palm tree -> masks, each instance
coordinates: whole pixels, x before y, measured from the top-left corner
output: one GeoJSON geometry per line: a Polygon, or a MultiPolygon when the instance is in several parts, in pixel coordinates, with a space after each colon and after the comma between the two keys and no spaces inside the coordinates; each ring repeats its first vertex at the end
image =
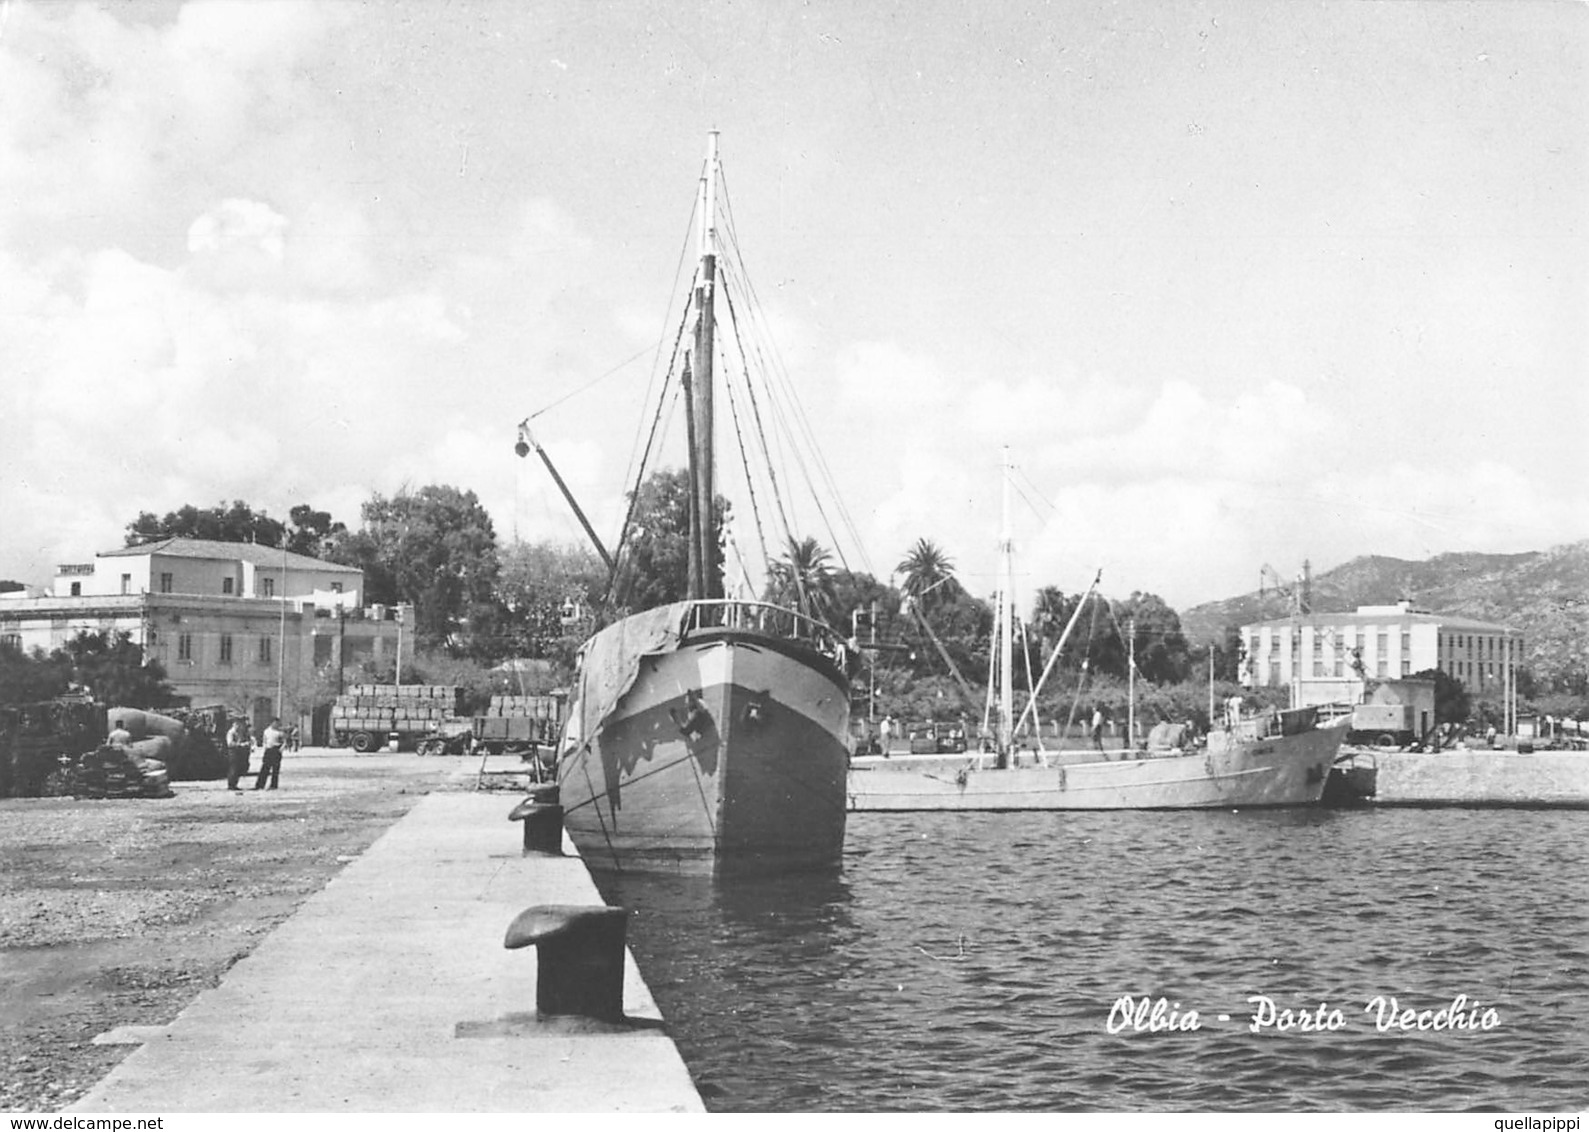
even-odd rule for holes
{"type": "Polygon", "coordinates": [[[935,543],[926,538],[919,538],[895,570],[904,575],[903,592],[918,599],[924,599],[931,593],[939,593],[940,597],[950,597],[959,587],[953,575],[954,564],[935,543]]]}
{"type": "Polygon", "coordinates": [[[771,581],[774,599],[784,604],[794,604],[809,616],[824,618],[831,613],[835,603],[834,580],[830,553],[811,536],[798,540],[791,536],[788,540],[784,559],[771,564],[771,581]]]}
{"type": "Polygon", "coordinates": [[[1030,625],[1035,634],[1044,645],[1056,643],[1077,606],[1077,599],[1068,597],[1056,586],[1044,586],[1038,592],[1034,602],[1030,625]]]}

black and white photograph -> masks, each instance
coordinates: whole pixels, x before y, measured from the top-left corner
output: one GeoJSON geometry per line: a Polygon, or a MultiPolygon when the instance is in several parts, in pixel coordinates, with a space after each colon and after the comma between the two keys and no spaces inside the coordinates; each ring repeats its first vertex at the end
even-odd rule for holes
{"type": "Polygon", "coordinates": [[[781,1116],[1062,1114],[1105,1128],[1256,1113],[1299,1124],[1434,1114],[1475,1131],[1578,1132],[1589,1092],[1589,3],[1549,0],[0,0],[0,1107],[15,1128],[162,1132],[292,1119],[363,1129],[412,1113],[507,1129],[555,1112],[781,1116]]]}

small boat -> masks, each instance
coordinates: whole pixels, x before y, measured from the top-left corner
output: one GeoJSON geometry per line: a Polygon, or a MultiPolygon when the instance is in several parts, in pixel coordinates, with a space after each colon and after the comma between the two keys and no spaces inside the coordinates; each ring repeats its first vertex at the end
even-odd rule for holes
{"type": "Polygon", "coordinates": [[[693,310],[678,370],[689,419],[690,560],[687,599],[635,612],[598,631],[585,643],[556,769],[566,827],[588,865],[598,871],[734,872],[838,867],[844,842],[852,654],[843,635],[807,613],[765,602],[730,599],[723,594],[721,550],[713,533],[712,393],[718,292],[731,282],[717,263],[715,208],[719,167],[714,131],[699,195],[700,256],[690,293],[693,310]]]}
{"type": "MultiPolygon", "coordinates": [[[[1223,721],[1195,744],[1178,728],[1156,729],[1145,749],[1021,751],[1014,738],[1026,712],[1018,720],[1013,712],[1011,558],[1008,475],[1006,460],[1000,578],[995,619],[994,670],[989,689],[994,750],[959,758],[926,755],[854,759],[847,784],[851,811],[964,810],[968,811],[1189,809],[1311,805],[1319,803],[1350,717],[1320,723],[1318,710],[1311,707],[1243,714],[1239,699],[1229,703],[1223,721]]],[[[1087,601],[1083,597],[1049,660],[1057,657],[1087,601]]]]}
{"type": "Polygon", "coordinates": [[[1325,806],[1339,808],[1363,805],[1374,800],[1377,790],[1378,762],[1375,753],[1364,751],[1355,751],[1340,756],[1332,767],[1321,800],[1325,806]]]}

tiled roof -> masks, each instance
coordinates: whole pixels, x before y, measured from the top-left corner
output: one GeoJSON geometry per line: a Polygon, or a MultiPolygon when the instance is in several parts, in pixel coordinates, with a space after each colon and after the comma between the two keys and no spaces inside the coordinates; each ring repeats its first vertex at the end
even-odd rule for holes
{"type": "Polygon", "coordinates": [[[289,569],[358,574],[363,572],[358,568],[330,562],[258,544],[174,537],[99,553],[98,558],[156,555],[211,560],[235,560],[249,562],[257,567],[280,568],[284,559],[289,569]]]}

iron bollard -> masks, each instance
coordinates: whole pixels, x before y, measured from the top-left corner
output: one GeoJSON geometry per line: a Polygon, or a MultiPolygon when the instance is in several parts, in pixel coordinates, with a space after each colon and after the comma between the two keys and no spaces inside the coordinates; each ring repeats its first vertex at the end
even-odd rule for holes
{"type": "Polygon", "coordinates": [[[535,944],[538,953],[537,1010],[541,1016],[575,1015],[618,1024],[624,1021],[623,998],[627,910],[612,906],[540,905],[522,911],[508,927],[503,946],[512,950],[535,944]]]}
{"type": "Polygon", "coordinates": [[[542,784],[530,787],[530,795],[509,814],[509,820],[523,822],[523,851],[525,855],[536,853],[558,856],[562,854],[562,824],[563,810],[559,801],[559,787],[555,784],[542,784]]]}

